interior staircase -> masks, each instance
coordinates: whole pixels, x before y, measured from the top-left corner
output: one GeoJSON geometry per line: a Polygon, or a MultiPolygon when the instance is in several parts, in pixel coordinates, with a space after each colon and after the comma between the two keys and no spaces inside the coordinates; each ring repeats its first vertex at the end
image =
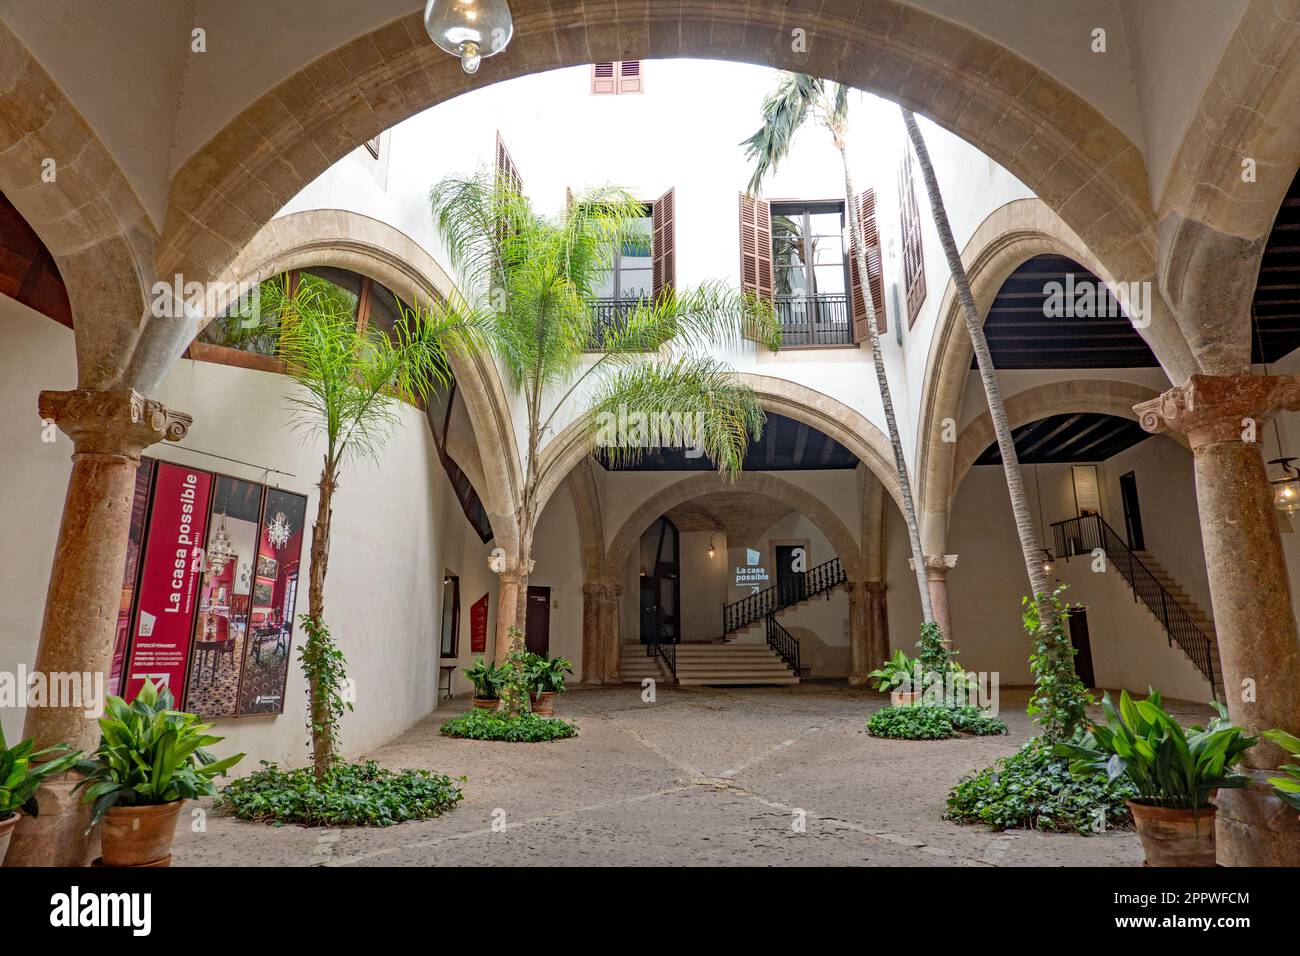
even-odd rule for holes
{"type": "Polygon", "coordinates": [[[722,633],[715,642],[683,644],[623,644],[621,654],[622,681],[640,683],[645,677],[673,681],[680,685],[737,686],[798,684],[800,671],[799,641],[776,620],[779,613],[832,591],[847,579],[838,557],[723,607],[722,633]],[[734,640],[758,624],[764,625],[764,643],[734,640]]]}
{"type": "Polygon", "coordinates": [[[1138,601],[1145,605],[1165,631],[1171,646],[1177,645],[1212,685],[1215,699],[1224,700],[1223,674],[1213,620],[1188,594],[1148,550],[1130,548],[1127,542],[1098,515],[1089,515],[1052,524],[1058,554],[1068,561],[1071,556],[1089,557],[1094,550],[1102,548],[1111,567],[1118,571],[1138,601]]]}

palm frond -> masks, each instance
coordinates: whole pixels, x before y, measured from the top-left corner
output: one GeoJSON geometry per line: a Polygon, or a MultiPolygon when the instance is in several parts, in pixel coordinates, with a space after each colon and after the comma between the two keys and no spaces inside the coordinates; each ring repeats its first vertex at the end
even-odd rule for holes
{"type": "Polygon", "coordinates": [[[757,196],[760,192],[763,181],[769,173],[773,172],[788,153],[795,134],[824,93],[824,81],[806,74],[782,73],[776,87],[765,99],[762,105],[762,124],[758,130],[741,144],[745,149],[746,158],[754,163],[754,171],[748,186],[749,193],[757,196]]]}

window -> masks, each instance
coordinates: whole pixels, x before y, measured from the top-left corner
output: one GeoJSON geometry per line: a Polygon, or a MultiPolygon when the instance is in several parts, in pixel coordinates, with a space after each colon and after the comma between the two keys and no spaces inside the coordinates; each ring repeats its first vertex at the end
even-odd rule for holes
{"type": "Polygon", "coordinates": [[[771,225],[774,292],[777,296],[812,296],[827,295],[844,296],[846,291],[847,271],[843,240],[845,224],[844,203],[839,201],[817,203],[771,203],[771,225]]]}
{"type": "Polygon", "coordinates": [[[591,94],[596,95],[613,95],[643,92],[641,64],[640,59],[627,61],[611,61],[599,62],[592,65],[591,84],[591,94]]]}
{"type": "Polygon", "coordinates": [[[614,250],[612,266],[595,286],[592,305],[594,312],[592,350],[599,350],[607,328],[620,322],[636,303],[654,299],[675,287],[675,190],[670,188],[656,200],[644,204],[641,216],[631,221],[629,230],[614,250]]]}
{"type": "Polygon", "coordinates": [[[603,281],[595,288],[598,298],[618,300],[637,300],[651,298],[654,293],[654,273],[652,206],[647,203],[643,216],[631,221],[629,232],[615,249],[612,267],[605,275],[603,281]]]}
{"type": "Polygon", "coordinates": [[[444,574],[442,604],[442,623],[440,647],[440,657],[453,659],[458,656],[459,608],[459,577],[448,572],[444,574]]]}
{"type": "Polygon", "coordinates": [[[926,292],[920,215],[915,191],[910,152],[904,154],[903,163],[899,173],[899,195],[902,241],[902,254],[903,278],[907,308],[909,329],[914,322],[926,297],[926,292]]]}

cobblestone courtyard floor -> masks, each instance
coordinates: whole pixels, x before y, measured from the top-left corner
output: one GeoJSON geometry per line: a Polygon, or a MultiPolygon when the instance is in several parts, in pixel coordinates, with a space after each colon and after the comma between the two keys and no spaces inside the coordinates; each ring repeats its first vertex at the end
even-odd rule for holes
{"type": "MultiPolygon", "coordinates": [[[[442,738],[439,724],[469,703],[455,700],[369,756],[390,767],[424,767],[467,779],[464,802],[442,818],[381,829],[273,828],[210,812],[205,833],[194,833],[182,822],[174,850],[174,865],[348,866],[381,865],[937,865],[970,866],[1141,865],[1142,853],[1135,834],[1120,831],[1092,837],[958,826],[940,819],[948,790],[964,774],[1015,750],[1032,733],[1023,691],[1003,690],[1000,712],[1012,731],[1008,737],[909,742],[874,739],[863,730],[868,714],[887,703],[882,696],[832,685],[808,684],[792,688],[712,689],[659,688],[657,703],[642,703],[639,686],[575,689],[558,700],[558,715],[577,721],[580,737],[548,744],[489,743],[442,738]],[[805,833],[791,827],[798,810],[806,815],[805,833]],[[492,828],[503,811],[505,832],[492,828]]],[[[1204,708],[1174,708],[1181,719],[1204,715],[1204,708]]]]}

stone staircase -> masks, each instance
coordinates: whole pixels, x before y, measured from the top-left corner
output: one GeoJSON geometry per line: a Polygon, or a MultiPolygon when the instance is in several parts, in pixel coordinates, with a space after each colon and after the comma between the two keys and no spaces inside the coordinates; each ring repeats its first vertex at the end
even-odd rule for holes
{"type": "Polygon", "coordinates": [[[1223,673],[1213,619],[1202,609],[1168,572],[1154,555],[1149,551],[1136,549],[1132,552],[1162,585],[1168,593],[1182,608],[1187,615],[1212,642],[1211,653],[1214,677],[1213,684],[1215,699],[1224,700],[1223,673]]]}
{"type": "MultiPolygon", "coordinates": [[[[799,678],[778,654],[764,643],[726,643],[676,644],[677,684],[683,686],[755,686],[794,685],[799,683],[799,678]]],[[[624,683],[639,683],[647,676],[659,681],[671,681],[672,677],[656,658],[646,656],[644,644],[626,644],[622,645],[621,676],[624,683]]]]}

